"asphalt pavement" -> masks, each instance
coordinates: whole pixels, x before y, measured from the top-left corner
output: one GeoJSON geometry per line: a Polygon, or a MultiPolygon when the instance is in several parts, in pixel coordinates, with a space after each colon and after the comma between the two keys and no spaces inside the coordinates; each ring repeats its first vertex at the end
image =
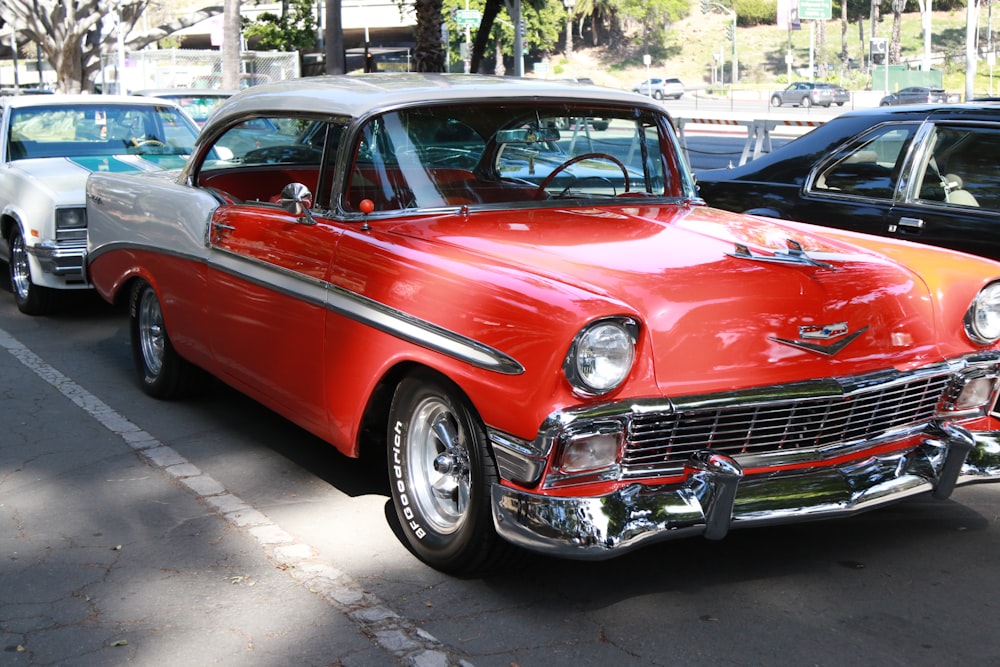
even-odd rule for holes
{"type": "Polygon", "coordinates": [[[0,328],[0,555],[0,666],[213,665],[338,665],[358,667],[404,664],[433,667],[463,663],[432,636],[402,618],[348,576],[332,567],[175,451],[141,429],[32,352],[22,342],[0,328]]]}

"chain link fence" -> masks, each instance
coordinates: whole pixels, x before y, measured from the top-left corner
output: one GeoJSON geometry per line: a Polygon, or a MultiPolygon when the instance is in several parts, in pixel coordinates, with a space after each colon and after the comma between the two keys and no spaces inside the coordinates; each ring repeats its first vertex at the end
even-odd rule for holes
{"type": "MultiPolygon", "coordinates": [[[[120,64],[117,54],[105,54],[102,60],[102,68],[97,83],[102,89],[112,92],[129,92],[139,90],[161,88],[222,88],[222,56],[219,50],[160,49],[128,52],[124,56],[124,62],[120,64]]],[[[301,69],[298,52],[270,52],[246,51],[241,54],[240,89],[263,83],[299,77],[301,69]]]]}

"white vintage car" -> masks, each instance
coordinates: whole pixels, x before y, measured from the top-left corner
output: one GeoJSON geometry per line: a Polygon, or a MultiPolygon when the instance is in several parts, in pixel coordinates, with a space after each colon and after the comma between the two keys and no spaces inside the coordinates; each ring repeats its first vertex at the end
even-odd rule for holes
{"type": "Polygon", "coordinates": [[[172,102],[152,98],[79,95],[0,96],[0,236],[0,260],[8,263],[11,286],[19,309],[26,314],[44,314],[53,308],[53,289],[82,289],[90,287],[84,275],[87,227],[84,191],[88,175],[94,171],[117,172],[156,170],[181,166],[191,151],[199,130],[192,120],[172,102]]]}

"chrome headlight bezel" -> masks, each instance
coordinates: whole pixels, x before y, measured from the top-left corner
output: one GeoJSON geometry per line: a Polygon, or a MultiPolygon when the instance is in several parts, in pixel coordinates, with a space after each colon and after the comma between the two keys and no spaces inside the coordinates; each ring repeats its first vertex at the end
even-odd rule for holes
{"type": "Polygon", "coordinates": [[[633,318],[625,316],[598,319],[584,326],[574,338],[564,361],[563,368],[565,376],[575,391],[587,396],[602,396],[618,388],[630,374],[635,362],[635,349],[638,339],[639,325],[633,318]]]}
{"type": "Polygon", "coordinates": [[[990,345],[1000,340],[1000,281],[994,281],[985,286],[979,291],[967,310],[964,320],[964,327],[967,335],[974,343],[982,345],[990,345]]]}

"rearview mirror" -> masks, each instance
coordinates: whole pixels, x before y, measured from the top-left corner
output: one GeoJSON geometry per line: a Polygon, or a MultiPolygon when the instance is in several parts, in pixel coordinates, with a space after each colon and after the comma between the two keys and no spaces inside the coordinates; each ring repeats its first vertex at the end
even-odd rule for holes
{"type": "Polygon", "coordinates": [[[518,128],[520,129],[501,130],[496,133],[496,139],[498,144],[528,144],[540,142],[554,142],[560,140],[560,135],[559,131],[553,128],[518,128]]]}

